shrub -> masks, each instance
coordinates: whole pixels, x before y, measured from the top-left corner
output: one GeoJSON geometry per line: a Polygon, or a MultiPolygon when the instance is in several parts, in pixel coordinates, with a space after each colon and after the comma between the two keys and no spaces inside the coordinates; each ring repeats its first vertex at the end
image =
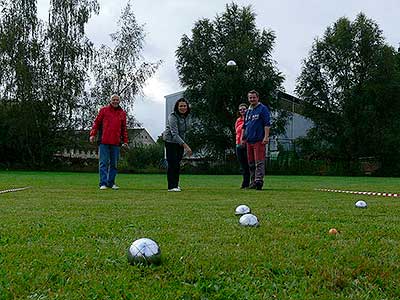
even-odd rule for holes
{"type": "Polygon", "coordinates": [[[146,169],[155,169],[153,168],[159,169],[160,162],[164,156],[164,146],[160,143],[152,145],[142,145],[134,147],[130,149],[125,153],[124,158],[126,165],[121,165],[122,169],[126,168],[131,171],[141,170],[146,169]]]}

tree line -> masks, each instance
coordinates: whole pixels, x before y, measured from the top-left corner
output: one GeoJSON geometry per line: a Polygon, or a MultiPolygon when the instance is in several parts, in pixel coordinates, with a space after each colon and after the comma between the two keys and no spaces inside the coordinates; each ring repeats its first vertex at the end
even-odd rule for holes
{"type": "MultiPolygon", "coordinates": [[[[307,136],[297,141],[299,155],[310,160],[322,160],[352,164],[363,158],[380,161],[387,174],[400,174],[400,118],[396,117],[400,114],[400,52],[386,42],[378,24],[361,13],[352,21],[344,17],[327,27],[323,36],[315,39],[308,55],[303,62],[301,73],[298,77],[295,92],[303,102],[304,108],[303,115],[312,120],[315,126],[310,130],[307,136]]],[[[186,89],[186,95],[190,99],[199,124],[195,127],[193,143],[220,158],[234,146],[233,127],[238,105],[246,100],[247,91],[255,89],[260,92],[262,101],[270,106],[273,113],[272,135],[282,133],[287,114],[280,104],[278,95],[285,77],[278,69],[272,56],[272,52],[276,36],[272,30],[260,29],[256,28],[256,15],[251,6],[239,7],[236,3],[226,4],[226,10],[211,20],[206,18],[197,21],[192,30],[191,35],[183,35],[180,45],[177,50],[177,66],[181,83],[186,89]],[[228,60],[233,60],[237,63],[236,67],[225,66],[228,60]]]]}
{"type": "MultiPolygon", "coordinates": [[[[161,62],[147,62],[142,59],[141,53],[145,36],[143,26],[136,22],[132,6],[128,3],[121,13],[117,31],[110,34],[112,44],[95,47],[85,34],[85,27],[91,17],[99,12],[100,7],[96,0],[51,0],[47,21],[40,20],[37,15],[36,1],[0,0],[0,164],[18,163],[35,166],[45,165],[50,162],[55,151],[73,143],[73,130],[89,128],[98,109],[112,93],[120,93],[127,105],[131,123],[135,123],[132,106],[136,95],[141,93],[144,82],[154,74],[161,62]]],[[[308,56],[304,58],[301,72],[298,77],[295,92],[304,104],[303,114],[314,122],[314,126],[305,137],[298,141],[298,152],[305,158],[353,163],[361,158],[369,157],[378,160],[389,174],[398,174],[400,159],[400,120],[397,116],[400,111],[400,52],[387,43],[377,23],[361,13],[353,20],[343,17],[327,27],[324,34],[313,41],[308,56]]],[[[199,19],[194,25],[190,35],[183,35],[176,51],[176,64],[180,81],[192,106],[196,122],[191,134],[191,145],[214,158],[222,158],[234,145],[234,124],[238,105],[246,100],[247,91],[255,89],[260,92],[261,100],[270,107],[273,114],[272,135],[282,133],[289,114],[280,104],[278,91],[283,91],[284,74],[280,72],[273,57],[276,34],[272,29],[257,28],[256,14],[252,7],[231,3],[226,5],[226,10],[212,19],[199,19]],[[234,60],[237,66],[226,66],[228,60],[234,60]]]]}
{"type": "Polygon", "coordinates": [[[50,163],[55,152],[66,147],[75,147],[74,130],[89,128],[99,107],[107,102],[111,94],[117,93],[122,96],[127,107],[130,124],[136,122],[131,107],[137,94],[141,92],[145,81],[154,74],[161,62],[147,62],[142,58],[141,53],[145,36],[143,26],[137,23],[132,7],[129,2],[122,11],[116,32],[110,33],[111,44],[96,48],[86,35],[85,28],[90,18],[99,12],[100,7],[96,0],[49,0],[48,20],[44,21],[38,18],[36,1],[2,0],[0,4],[0,162],[3,166],[19,164],[26,166],[39,167],[50,163]]]}

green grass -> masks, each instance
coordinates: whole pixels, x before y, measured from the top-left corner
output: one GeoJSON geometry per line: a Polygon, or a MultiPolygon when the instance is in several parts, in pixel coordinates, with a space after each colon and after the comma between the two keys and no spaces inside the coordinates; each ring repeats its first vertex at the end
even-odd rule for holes
{"type": "Polygon", "coordinates": [[[164,175],[118,175],[119,191],[100,191],[97,186],[98,174],[21,172],[0,172],[0,190],[24,186],[33,186],[28,190],[12,193],[0,194],[0,299],[400,299],[400,198],[390,198],[319,192],[314,188],[330,188],[390,192],[400,192],[400,178],[302,177],[296,176],[267,176],[265,191],[239,190],[240,176],[182,176],[181,185],[184,191],[180,193],[166,193],[166,180],[164,175]],[[159,243],[162,253],[162,264],[158,266],[129,266],[125,252],[133,240],[148,236],[159,243]],[[247,228],[239,226],[233,209],[240,204],[248,204],[260,220],[260,228],[247,228]],[[362,198],[370,205],[367,209],[356,209],[353,203],[362,198]],[[326,234],[333,226],[342,233],[334,237],[326,234]]]}

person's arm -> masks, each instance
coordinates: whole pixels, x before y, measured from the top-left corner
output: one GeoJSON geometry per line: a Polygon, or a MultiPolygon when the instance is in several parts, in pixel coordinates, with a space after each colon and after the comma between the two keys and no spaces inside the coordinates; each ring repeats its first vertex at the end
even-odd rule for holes
{"type": "Polygon", "coordinates": [[[263,144],[267,144],[269,143],[269,139],[270,127],[271,126],[270,121],[270,113],[268,108],[266,107],[264,107],[262,115],[263,116],[264,124],[264,137],[262,142],[263,144]]]}
{"type": "MultiPolygon", "coordinates": [[[[246,138],[245,134],[246,126],[246,117],[244,117],[243,123],[241,131],[241,133],[240,143],[243,147],[246,143],[246,138]]],[[[247,112],[246,115],[247,117],[247,112]]]]}
{"type": "Polygon", "coordinates": [[[267,144],[269,143],[269,139],[270,127],[266,126],[264,128],[264,137],[262,142],[263,144],[267,144]]]}
{"type": "Polygon", "coordinates": [[[241,139],[240,143],[243,147],[246,143],[245,134],[245,130],[246,129],[242,128],[241,133],[241,139]]]}
{"type": "Polygon", "coordinates": [[[101,126],[103,120],[104,114],[103,108],[102,110],[101,108],[95,120],[94,119],[94,123],[89,135],[90,135],[89,139],[91,143],[94,143],[96,135],[100,126],[101,126]]]}
{"type": "Polygon", "coordinates": [[[185,141],[181,138],[179,134],[178,123],[178,117],[173,114],[172,113],[169,117],[168,124],[169,122],[169,129],[172,136],[172,140],[177,143],[183,146],[184,143],[185,145],[185,141]]]}
{"type": "Polygon", "coordinates": [[[178,123],[178,118],[176,115],[172,114],[171,114],[168,119],[169,129],[172,136],[172,140],[177,143],[183,147],[187,155],[190,156],[192,155],[192,151],[191,149],[181,137],[179,134],[178,123]]]}
{"type": "Polygon", "coordinates": [[[124,147],[128,147],[128,134],[127,127],[126,114],[124,111],[123,116],[121,123],[122,143],[123,142],[122,146],[124,147]]]}
{"type": "Polygon", "coordinates": [[[183,144],[182,145],[187,155],[190,156],[192,155],[192,151],[190,147],[185,143],[183,144]]]}

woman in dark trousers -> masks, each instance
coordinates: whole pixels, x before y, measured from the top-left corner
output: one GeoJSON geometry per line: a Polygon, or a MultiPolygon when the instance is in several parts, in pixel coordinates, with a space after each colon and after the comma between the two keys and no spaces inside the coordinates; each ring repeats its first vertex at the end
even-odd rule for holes
{"type": "Polygon", "coordinates": [[[246,144],[243,145],[241,142],[242,136],[242,128],[244,123],[244,119],[247,111],[247,104],[243,103],[239,105],[239,109],[238,114],[239,116],[235,123],[236,141],[236,153],[240,166],[240,170],[243,176],[241,187],[243,189],[249,187],[250,178],[249,165],[248,166],[247,151],[246,144]]]}
{"type": "Polygon", "coordinates": [[[184,98],[180,98],[175,104],[173,112],[168,117],[166,129],[164,133],[164,137],[166,153],[166,157],[168,165],[167,169],[168,191],[173,192],[179,192],[182,190],[179,186],[180,164],[185,151],[188,156],[192,156],[192,151],[185,141],[185,135],[190,126],[191,121],[189,116],[190,112],[190,108],[188,103],[184,98]]]}

